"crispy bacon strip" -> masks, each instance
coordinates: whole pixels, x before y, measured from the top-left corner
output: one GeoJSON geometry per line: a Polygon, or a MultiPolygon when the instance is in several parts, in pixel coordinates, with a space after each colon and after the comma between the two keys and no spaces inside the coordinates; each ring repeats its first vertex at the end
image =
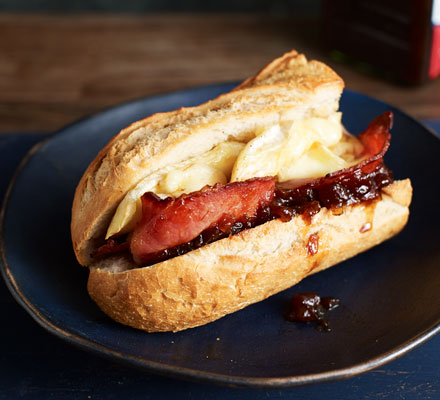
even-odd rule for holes
{"type": "Polygon", "coordinates": [[[391,136],[389,132],[391,130],[393,123],[393,116],[392,112],[388,111],[379,116],[372,121],[364,132],[358,135],[358,139],[362,142],[364,149],[363,155],[370,158],[378,159],[383,157],[388,149],[389,148],[391,136]]]}
{"type": "Polygon", "coordinates": [[[129,244],[127,241],[119,242],[111,238],[107,240],[105,244],[101,246],[93,253],[93,257],[100,257],[111,254],[117,253],[128,250],[129,248],[129,244]]]}
{"type": "Polygon", "coordinates": [[[374,119],[369,125],[365,131],[358,135],[358,138],[361,142],[364,148],[362,155],[363,160],[353,166],[330,173],[323,177],[311,180],[297,179],[276,184],[280,190],[287,189],[291,190],[302,186],[307,187],[316,188],[331,184],[339,180],[344,177],[348,177],[354,174],[367,174],[373,172],[382,163],[382,159],[389,147],[391,136],[389,132],[393,124],[393,113],[388,111],[374,119]]]}
{"type": "Polygon", "coordinates": [[[258,178],[245,181],[205,188],[200,191],[181,196],[177,199],[167,198],[162,200],[152,193],[147,193],[142,196],[142,219],[135,228],[130,243],[130,249],[137,264],[144,264],[150,259],[150,255],[174,246],[191,241],[203,231],[209,228],[221,220],[225,230],[238,219],[244,218],[249,219],[256,218],[258,209],[270,203],[274,195],[275,187],[275,180],[272,176],[268,178],[258,178]]]}

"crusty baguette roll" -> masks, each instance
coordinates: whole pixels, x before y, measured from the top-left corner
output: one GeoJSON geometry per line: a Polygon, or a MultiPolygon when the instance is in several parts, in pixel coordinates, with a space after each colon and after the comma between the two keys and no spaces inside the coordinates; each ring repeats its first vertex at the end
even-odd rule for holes
{"type": "Polygon", "coordinates": [[[96,259],[92,255],[104,241],[106,232],[118,206],[126,194],[144,178],[168,170],[172,166],[205,153],[220,143],[231,140],[246,142],[255,137],[255,131],[263,127],[313,117],[328,118],[336,112],[344,83],[337,74],[319,61],[307,61],[304,56],[292,51],[273,62],[232,91],[197,107],[183,108],[172,112],[156,114],[133,124],[119,133],[98,155],[86,171],[77,188],[73,204],[71,229],[74,250],[79,262],[90,267],[88,290],[91,297],[103,311],[118,322],[151,332],[164,331],[178,331],[208,323],[294,285],[308,275],[320,271],[368,249],[398,233],[407,222],[412,192],[410,180],[397,181],[385,187],[377,200],[344,207],[341,216],[324,207],[308,221],[299,215],[286,222],[274,220],[214,242],[180,256],[145,267],[136,266],[129,254],[118,254],[96,259]]]}

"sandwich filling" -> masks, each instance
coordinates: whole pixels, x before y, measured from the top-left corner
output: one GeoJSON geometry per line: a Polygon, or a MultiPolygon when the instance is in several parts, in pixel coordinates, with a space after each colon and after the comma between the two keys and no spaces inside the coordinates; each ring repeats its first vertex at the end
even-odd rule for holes
{"type": "Polygon", "coordinates": [[[287,221],[297,214],[308,220],[323,207],[333,209],[335,214],[342,213],[344,206],[377,199],[380,195],[381,188],[392,183],[392,175],[384,165],[382,159],[389,145],[392,114],[386,113],[378,117],[357,138],[344,132],[340,120],[340,113],[335,113],[328,119],[312,118],[292,123],[289,127],[275,126],[263,129],[248,143],[225,142],[199,157],[145,179],[129,192],[119,206],[107,232],[107,242],[94,253],[95,258],[118,252],[130,250],[135,263],[140,266],[153,264],[185,253],[217,240],[275,219],[287,221]]]}

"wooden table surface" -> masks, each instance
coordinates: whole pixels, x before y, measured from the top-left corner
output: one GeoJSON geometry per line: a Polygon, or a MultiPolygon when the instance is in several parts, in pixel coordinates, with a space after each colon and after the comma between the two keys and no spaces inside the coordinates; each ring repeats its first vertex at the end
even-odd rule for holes
{"type": "Polygon", "coordinates": [[[251,75],[272,59],[293,48],[305,53],[308,57],[321,60],[332,66],[344,79],[348,88],[370,95],[394,105],[418,118],[440,118],[440,79],[420,87],[405,87],[377,76],[367,75],[351,66],[334,62],[319,46],[319,20],[298,20],[292,17],[270,17],[261,15],[237,14],[169,14],[127,15],[80,14],[74,15],[42,15],[0,14],[0,132],[39,131],[52,132],[82,117],[116,104],[141,97],[207,84],[239,80],[251,75]]]}

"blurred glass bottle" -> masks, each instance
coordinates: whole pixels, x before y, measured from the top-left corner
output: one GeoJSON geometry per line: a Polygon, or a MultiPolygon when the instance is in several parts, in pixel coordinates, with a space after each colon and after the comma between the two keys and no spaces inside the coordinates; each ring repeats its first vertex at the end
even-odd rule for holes
{"type": "Polygon", "coordinates": [[[352,59],[366,63],[392,74],[396,79],[413,84],[419,84],[431,79],[434,79],[440,75],[440,0],[323,0],[322,31],[322,38],[324,46],[329,50],[342,52],[338,54],[348,56],[352,59]]]}

